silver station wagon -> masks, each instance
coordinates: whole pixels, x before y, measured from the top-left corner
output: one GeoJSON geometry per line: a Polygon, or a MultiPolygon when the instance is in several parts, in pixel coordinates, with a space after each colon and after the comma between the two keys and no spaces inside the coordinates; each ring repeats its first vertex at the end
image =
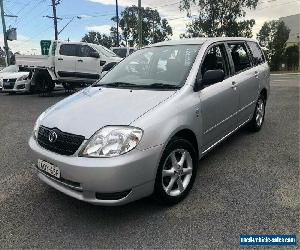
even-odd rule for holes
{"type": "Polygon", "coordinates": [[[161,203],[172,204],[179,202],[188,194],[194,182],[199,161],[205,154],[242,126],[246,125],[253,131],[259,131],[263,125],[265,114],[265,108],[269,93],[269,67],[261,49],[255,40],[244,38],[223,38],[212,38],[187,39],[158,43],[139,50],[123,60],[93,85],[59,102],[42,113],[36,122],[29,144],[33,152],[39,178],[52,187],[70,196],[90,203],[104,205],[121,205],[151,195],[161,203]]]}

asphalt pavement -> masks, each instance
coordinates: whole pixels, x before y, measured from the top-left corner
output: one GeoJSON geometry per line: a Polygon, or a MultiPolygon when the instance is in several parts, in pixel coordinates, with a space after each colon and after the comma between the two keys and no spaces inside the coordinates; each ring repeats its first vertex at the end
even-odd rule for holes
{"type": "Polygon", "coordinates": [[[162,207],[148,198],[120,207],[103,207],[91,205],[71,198],[51,188],[39,181],[31,167],[30,152],[27,142],[36,119],[41,112],[67,95],[61,90],[48,97],[42,97],[35,95],[14,95],[0,94],[0,248],[195,248],[228,249],[239,248],[239,234],[280,234],[297,233],[300,238],[299,213],[299,96],[300,75],[273,75],[271,86],[271,95],[267,105],[265,122],[261,131],[257,133],[252,133],[243,128],[207,155],[200,162],[200,166],[194,186],[188,197],[180,204],[170,207],[162,207]]]}

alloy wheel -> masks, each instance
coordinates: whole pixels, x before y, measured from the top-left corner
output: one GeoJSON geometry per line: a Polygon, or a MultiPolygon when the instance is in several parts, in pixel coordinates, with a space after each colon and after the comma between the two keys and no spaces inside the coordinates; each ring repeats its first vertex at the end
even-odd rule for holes
{"type": "Polygon", "coordinates": [[[257,103],[256,111],[255,116],[255,120],[258,127],[260,127],[261,126],[263,122],[265,109],[264,106],[264,101],[261,99],[259,99],[257,103]]]}
{"type": "Polygon", "coordinates": [[[172,151],[166,159],[163,166],[162,171],[162,184],[163,188],[167,195],[172,196],[179,196],[185,191],[189,184],[191,180],[193,169],[193,163],[192,158],[189,152],[185,149],[177,149],[172,151]]]}

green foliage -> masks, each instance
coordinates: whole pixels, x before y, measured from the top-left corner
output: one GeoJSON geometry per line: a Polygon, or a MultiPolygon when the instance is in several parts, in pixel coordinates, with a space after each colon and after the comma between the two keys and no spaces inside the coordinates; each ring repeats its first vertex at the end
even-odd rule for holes
{"type": "Polygon", "coordinates": [[[91,31],[87,33],[89,34],[85,34],[83,38],[82,37],[82,42],[92,43],[101,45],[106,47],[109,48],[113,46],[113,39],[111,37],[104,34],[100,34],[99,32],[91,31]]]}
{"type": "Polygon", "coordinates": [[[289,70],[297,70],[299,67],[299,47],[297,45],[293,45],[286,48],[284,56],[286,61],[288,71],[289,70]]]}
{"type": "Polygon", "coordinates": [[[265,22],[262,27],[257,36],[257,39],[260,43],[265,49],[265,52],[271,68],[271,70],[276,71],[280,69],[280,65],[283,61],[283,58],[287,40],[288,40],[290,31],[285,25],[283,21],[273,20],[274,21],[265,22]]]}
{"type": "MultiPolygon", "coordinates": [[[[172,34],[172,29],[167,20],[161,18],[158,11],[150,8],[142,8],[142,29],[143,45],[160,42],[169,39],[172,34]]],[[[121,46],[136,46],[138,43],[138,6],[132,6],[130,7],[126,7],[121,13],[119,20],[119,40],[121,46]]],[[[100,44],[108,48],[115,46],[117,46],[117,34],[116,25],[110,28],[111,33],[109,36],[98,32],[91,31],[82,38],[82,41],[91,43],[100,44]]],[[[112,17],[112,21],[117,22],[116,17],[112,17]]]]}
{"type": "Polygon", "coordinates": [[[244,18],[246,14],[245,9],[255,9],[259,0],[238,0],[234,1],[222,0],[182,0],[180,7],[181,11],[186,11],[188,16],[191,16],[191,11],[192,7],[197,6],[199,14],[197,18],[187,25],[187,33],[181,35],[181,37],[202,37],[206,36],[210,37],[221,36],[228,36],[230,37],[235,36],[252,37],[252,28],[255,23],[255,19],[245,20],[239,20],[240,18],[244,18]]]}
{"type": "MultiPolygon", "coordinates": [[[[146,45],[170,39],[170,37],[172,34],[172,29],[167,20],[161,18],[158,11],[147,7],[141,9],[142,15],[142,30],[143,44],[146,45]]],[[[121,12],[121,16],[119,21],[120,33],[120,40],[122,45],[127,46],[134,46],[138,44],[138,6],[130,6],[132,7],[127,7],[121,12]]],[[[116,28],[112,26],[111,31],[111,35],[116,39],[116,28]]],[[[116,17],[111,20],[116,21],[116,17]]]]}

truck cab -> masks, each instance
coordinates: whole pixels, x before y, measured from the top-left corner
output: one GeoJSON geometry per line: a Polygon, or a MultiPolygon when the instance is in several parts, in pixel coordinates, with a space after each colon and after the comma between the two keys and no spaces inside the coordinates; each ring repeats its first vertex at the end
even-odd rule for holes
{"type": "Polygon", "coordinates": [[[122,58],[118,57],[114,52],[100,45],[81,42],[72,42],[52,41],[50,46],[48,55],[33,55],[35,56],[19,55],[16,56],[16,65],[29,69],[34,72],[31,83],[32,87],[40,92],[51,91],[54,87],[55,83],[61,83],[65,86],[76,86],[79,84],[91,84],[100,78],[104,66],[108,64],[117,64],[122,58]]]}
{"type": "Polygon", "coordinates": [[[55,73],[58,79],[62,81],[83,81],[86,83],[92,83],[96,80],[99,79],[103,68],[107,64],[113,62],[118,63],[121,59],[117,55],[108,49],[100,45],[84,43],[68,43],[56,42],[52,44],[55,55],[54,58],[55,69],[55,73]]]}

